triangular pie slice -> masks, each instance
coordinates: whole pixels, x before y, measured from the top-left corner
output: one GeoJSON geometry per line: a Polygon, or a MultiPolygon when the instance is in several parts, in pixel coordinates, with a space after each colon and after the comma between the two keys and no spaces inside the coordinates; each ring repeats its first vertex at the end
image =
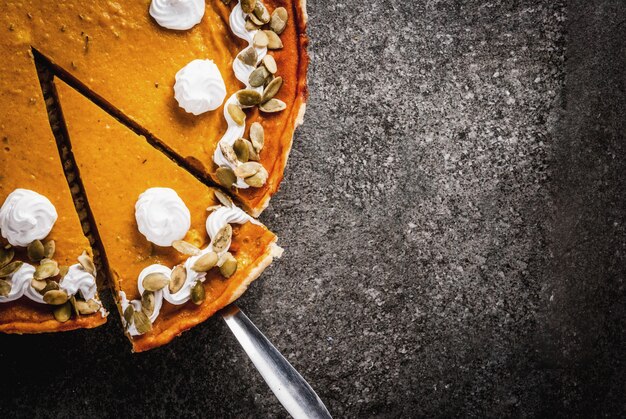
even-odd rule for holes
{"type": "Polygon", "coordinates": [[[274,234],[244,212],[235,207],[228,210],[238,214],[240,224],[232,221],[232,242],[229,251],[235,259],[237,268],[234,274],[227,279],[216,266],[209,270],[201,286],[205,296],[199,306],[190,301],[175,305],[163,298],[159,314],[155,317],[150,330],[141,334],[136,334],[140,327],[146,327],[145,318],[134,318],[128,313],[142,311],[144,307],[137,303],[141,298],[139,288],[141,272],[154,265],[164,265],[168,279],[173,276],[169,269],[186,262],[187,257],[170,246],[161,247],[149,242],[139,230],[135,215],[135,205],[140,195],[150,188],[169,188],[177,194],[189,210],[191,226],[184,240],[204,249],[211,241],[205,226],[207,219],[225,209],[216,196],[216,190],[203,184],[150,144],[64,82],[57,80],[56,86],[74,157],[105,253],[113,289],[121,309],[131,322],[124,321],[135,352],[143,351],[165,344],[184,331],[203,321],[239,297],[249,285],[280,252],[274,234]],[[127,311],[130,300],[136,300],[132,310],[127,311]]]}
{"type": "MultiPolygon", "coordinates": [[[[14,42],[16,38],[27,42],[58,67],[58,71],[73,79],[92,96],[100,99],[105,105],[129,120],[155,141],[159,142],[179,160],[199,176],[217,181],[216,172],[218,166],[212,161],[218,142],[227,130],[224,107],[195,116],[179,107],[174,95],[175,74],[194,59],[210,59],[216,64],[224,80],[227,98],[246,86],[234,76],[233,63],[238,63],[237,55],[248,46],[248,42],[233,33],[229,21],[231,14],[237,12],[241,27],[245,19],[238,1],[207,0],[201,22],[188,30],[170,30],[159,26],[149,14],[150,1],[111,2],[74,0],[58,1],[27,0],[18,2],[9,1],[2,14],[2,26],[12,31],[3,42],[14,42]]],[[[296,126],[302,119],[307,92],[306,85],[307,56],[306,17],[303,0],[263,0],[269,17],[279,7],[285,7],[288,22],[280,35],[281,48],[268,51],[277,64],[276,76],[282,77],[283,83],[275,97],[286,104],[285,110],[274,113],[259,112],[257,107],[248,109],[244,135],[247,139],[251,122],[260,122],[265,130],[265,145],[259,156],[260,162],[270,175],[263,186],[231,190],[254,217],[267,206],[270,197],[278,190],[296,126]]],[[[261,29],[271,30],[268,22],[261,29]]],[[[245,35],[252,39],[253,31],[245,35]]]]}
{"type": "MultiPolygon", "coordinates": [[[[40,240],[42,244],[55,242],[55,249],[52,258],[59,267],[59,271],[40,268],[39,277],[55,274],[38,282],[40,291],[62,291],[54,298],[57,303],[66,291],[72,294],[77,291],[68,278],[61,281],[65,268],[74,265],[71,271],[74,279],[81,280],[89,298],[95,291],[95,278],[78,267],[78,258],[83,253],[92,254],[89,242],[83,233],[47,115],[46,108],[28,43],[16,41],[14,32],[7,35],[16,42],[3,42],[0,48],[4,69],[0,84],[0,142],[0,205],[6,204],[0,215],[0,271],[7,268],[7,255],[14,254],[13,262],[20,261],[24,263],[14,274],[0,278],[0,333],[29,333],[52,332],[95,327],[106,322],[105,312],[101,310],[96,294],[93,307],[86,307],[80,317],[70,311],[67,302],[56,307],[43,302],[43,293],[33,288],[31,279],[41,260],[41,247],[33,245],[31,250],[32,262],[27,256],[26,241],[40,240]],[[49,205],[39,206],[45,197],[51,203],[58,216],[47,236],[31,236],[32,232],[44,234],[51,221],[49,205]],[[18,245],[7,249],[9,240],[18,245]]],[[[78,293],[73,296],[80,299],[82,295],[78,293]]]]}

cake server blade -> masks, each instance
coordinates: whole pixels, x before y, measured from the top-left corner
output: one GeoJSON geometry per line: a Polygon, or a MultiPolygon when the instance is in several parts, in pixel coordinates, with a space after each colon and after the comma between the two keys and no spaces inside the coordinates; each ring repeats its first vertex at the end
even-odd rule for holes
{"type": "Polygon", "coordinates": [[[230,305],[221,312],[222,317],[272,391],[291,416],[296,419],[305,418],[332,418],[322,401],[307,382],[260,331],[244,313],[235,305],[230,305]]]}

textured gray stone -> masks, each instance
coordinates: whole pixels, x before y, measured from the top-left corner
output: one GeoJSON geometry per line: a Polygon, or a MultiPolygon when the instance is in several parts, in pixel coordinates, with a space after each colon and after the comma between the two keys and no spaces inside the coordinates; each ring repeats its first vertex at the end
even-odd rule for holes
{"type": "MultiPolygon", "coordinates": [[[[617,416],[625,414],[626,232],[625,125],[626,11],[623,1],[564,2],[558,1],[412,2],[309,1],[310,99],[304,126],[298,131],[282,188],[261,219],[279,234],[285,253],[242,298],[239,304],[312,385],[336,417],[497,416],[617,416]]],[[[220,320],[213,319],[178,338],[167,347],[131,356],[114,315],[108,325],[96,330],[44,336],[0,336],[2,412],[22,416],[148,416],[284,417],[283,411],[220,320]]]]}

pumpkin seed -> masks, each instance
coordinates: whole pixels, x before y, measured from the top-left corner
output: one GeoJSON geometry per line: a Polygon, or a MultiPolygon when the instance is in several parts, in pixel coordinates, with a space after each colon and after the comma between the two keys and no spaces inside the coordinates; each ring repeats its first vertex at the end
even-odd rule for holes
{"type": "Polygon", "coordinates": [[[14,261],[10,263],[9,263],[0,269],[0,278],[8,277],[9,276],[19,270],[23,264],[23,262],[21,261],[14,261]]]}
{"type": "Polygon", "coordinates": [[[220,150],[225,159],[230,163],[234,165],[238,164],[237,156],[232,146],[224,142],[220,142],[219,144],[220,150]]]}
{"type": "Polygon", "coordinates": [[[133,321],[134,311],[135,311],[133,306],[131,305],[133,304],[129,304],[124,311],[123,315],[124,319],[126,322],[127,326],[131,325],[133,321]]]}
{"type": "Polygon", "coordinates": [[[43,280],[38,280],[33,278],[31,281],[31,284],[32,288],[36,290],[37,292],[42,293],[46,287],[47,285],[47,281],[43,280]]]}
{"type": "Polygon", "coordinates": [[[27,254],[29,259],[33,262],[37,262],[41,261],[44,257],[44,245],[40,240],[36,240],[32,242],[27,246],[27,254]]]}
{"type": "Polygon", "coordinates": [[[8,281],[4,280],[0,280],[0,297],[4,297],[8,296],[11,290],[11,285],[8,281]]]}
{"type": "MultiPolygon", "coordinates": [[[[100,304],[94,299],[90,299],[89,301],[85,301],[79,300],[76,301],[76,308],[80,314],[87,315],[92,314],[96,312],[100,309],[100,304]]],[[[134,312],[134,307],[133,309],[131,304],[130,306],[134,312]]],[[[126,317],[126,315],[123,316],[126,317]]]]}
{"type": "Polygon", "coordinates": [[[277,65],[275,60],[273,56],[268,54],[262,59],[262,63],[265,67],[271,74],[275,74],[277,71],[277,65]]]}
{"type": "Polygon", "coordinates": [[[266,182],[268,177],[268,173],[265,168],[261,168],[263,169],[261,170],[252,176],[249,177],[244,179],[245,183],[252,187],[262,187],[266,182]]]}
{"type": "Polygon", "coordinates": [[[58,275],[59,273],[58,265],[56,261],[49,259],[44,259],[35,269],[34,275],[34,279],[40,280],[52,277],[58,275]]]}
{"type": "Polygon", "coordinates": [[[250,139],[252,144],[254,148],[257,153],[261,151],[263,147],[264,143],[264,130],[262,126],[259,122],[253,122],[250,127],[250,139]]]}
{"type": "Polygon", "coordinates": [[[207,272],[216,265],[218,257],[216,253],[212,251],[207,253],[203,255],[197,259],[192,267],[193,270],[197,272],[207,272]]]}
{"type": "Polygon", "coordinates": [[[220,190],[218,189],[214,189],[214,194],[217,200],[224,206],[229,207],[227,208],[232,208],[234,204],[231,198],[220,190]]]}
{"type": "Polygon", "coordinates": [[[91,257],[88,255],[86,251],[82,251],[84,252],[78,257],[78,261],[85,271],[91,274],[91,275],[96,276],[96,268],[91,257]]]}
{"type": "Polygon", "coordinates": [[[47,304],[54,305],[59,305],[63,304],[68,301],[69,297],[67,293],[63,290],[49,290],[43,295],[43,299],[47,304]]]}
{"type": "Polygon", "coordinates": [[[182,265],[178,265],[173,268],[169,284],[169,289],[170,293],[174,294],[178,292],[183,286],[185,282],[187,277],[186,268],[182,265]]]}
{"type": "Polygon", "coordinates": [[[236,124],[241,126],[245,123],[246,115],[243,111],[238,105],[234,104],[228,104],[227,109],[229,116],[233,119],[236,124]]]}
{"type": "Polygon", "coordinates": [[[47,258],[51,259],[54,255],[56,248],[56,244],[54,240],[50,240],[44,244],[44,257],[47,258]]]}
{"type": "Polygon", "coordinates": [[[247,107],[256,105],[261,102],[261,94],[254,90],[248,89],[244,89],[237,92],[236,96],[240,104],[247,107]]]}
{"type": "Polygon", "coordinates": [[[253,11],[253,16],[255,16],[258,20],[264,24],[268,23],[270,20],[270,16],[269,12],[262,2],[258,0],[257,0],[253,11]]]}
{"type": "Polygon", "coordinates": [[[251,66],[256,66],[258,58],[258,55],[254,47],[248,47],[238,54],[237,58],[241,60],[244,64],[251,66]]]}
{"type": "Polygon", "coordinates": [[[272,113],[281,111],[285,109],[286,108],[286,104],[282,101],[278,99],[273,98],[260,105],[259,108],[262,112],[268,113],[272,113]]]}
{"type": "Polygon", "coordinates": [[[230,224],[226,224],[225,226],[221,228],[215,236],[212,241],[212,250],[217,253],[220,253],[227,250],[230,244],[232,236],[232,228],[230,224]]]}
{"type": "Polygon", "coordinates": [[[80,315],[80,313],[76,305],[77,303],[77,301],[74,295],[73,295],[71,296],[70,297],[69,302],[71,306],[72,310],[78,318],[80,315]]]}
{"type": "Polygon", "coordinates": [[[59,266],[59,274],[61,278],[65,277],[65,274],[66,276],[69,270],[69,267],[64,265],[60,265],[62,266],[59,266]]]}
{"type": "Polygon", "coordinates": [[[227,252],[227,257],[224,261],[220,267],[220,272],[225,278],[229,278],[236,272],[237,268],[237,261],[232,254],[228,253],[227,252]]]}
{"type": "Polygon", "coordinates": [[[133,315],[133,321],[137,330],[138,334],[144,334],[152,330],[152,325],[147,315],[140,311],[136,311],[133,315]]]}
{"type": "Polygon", "coordinates": [[[240,165],[235,168],[235,174],[239,177],[246,178],[252,176],[258,172],[262,167],[261,163],[255,162],[247,162],[240,165]]]}
{"type": "Polygon", "coordinates": [[[249,160],[258,161],[259,161],[259,155],[250,141],[244,139],[245,142],[248,148],[249,158],[249,160]]]}
{"type": "Polygon", "coordinates": [[[205,300],[205,290],[203,285],[201,281],[197,281],[192,288],[190,294],[191,300],[194,304],[199,305],[205,300]]]}
{"type": "Polygon", "coordinates": [[[283,7],[279,7],[274,10],[271,16],[270,24],[270,28],[276,33],[280,35],[284,31],[286,24],[288,20],[288,15],[287,10],[283,7]]]}
{"type": "Polygon", "coordinates": [[[71,303],[67,302],[61,304],[53,310],[53,314],[56,320],[63,323],[67,321],[71,318],[72,308],[71,303]]]}
{"type": "Polygon", "coordinates": [[[262,99],[263,104],[268,101],[274,97],[278,92],[282,86],[283,82],[282,77],[276,77],[266,87],[263,92],[262,99]]]}
{"type": "Polygon", "coordinates": [[[268,38],[268,43],[267,48],[270,50],[274,50],[283,48],[283,44],[280,38],[275,32],[268,30],[264,30],[268,38]]]}
{"type": "Polygon", "coordinates": [[[263,66],[260,66],[254,70],[250,75],[248,82],[249,82],[250,86],[254,87],[258,87],[264,84],[266,79],[270,76],[270,72],[263,66]]]}
{"type": "Polygon", "coordinates": [[[154,311],[155,305],[155,296],[154,292],[150,291],[145,291],[142,295],[141,302],[142,306],[142,310],[146,316],[150,317],[154,311]]]}
{"type": "Polygon", "coordinates": [[[266,34],[262,31],[257,31],[254,36],[253,39],[253,44],[255,47],[262,48],[266,47],[268,45],[269,39],[266,34]]]}
{"type": "Polygon", "coordinates": [[[254,10],[256,4],[256,0],[241,0],[240,5],[241,3],[241,8],[244,13],[252,13],[254,10]]]}
{"type": "Polygon", "coordinates": [[[216,176],[220,184],[221,185],[226,188],[230,188],[236,181],[237,179],[234,173],[231,168],[225,167],[221,167],[216,170],[216,176]]]}
{"type": "Polygon", "coordinates": [[[264,23],[253,14],[249,14],[248,17],[252,23],[258,27],[260,27],[264,25],[264,23]]]}
{"type": "Polygon", "coordinates": [[[245,28],[247,31],[251,31],[258,30],[261,25],[258,25],[248,19],[247,18],[245,24],[245,28]]]}
{"type": "Polygon", "coordinates": [[[182,240],[174,240],[176,241],[172,242],[172,247],[180,253],[187,255],[194,256],[199,254],[200,253],[200,249],[192,244],[182,240]]]}
{"type": "Polygon", "coordinates": [[[236,154],[238,160],[242,162],[247,162],[249,159],[249,150],[247,145],[245,142],[245,140],[240,138],[241,139],[237,139],[233,145],[233,149],[236,154]]]}
{"type": "Polygon", "coordinates": [[[7,248],[0,248],[0,268],[4,267],[12,261],[14,257],[14,249],[11,247],[7,248]]]}
{"type": "Polygon", "coordinates": [[[162,273],[155,272],[149,274],[143,279],[142,284],[145,290],[150,291],[158,291],[162,289],[167,286],[170,280],[167,276],[162,273]]]}
{"type": "Polygon", "coordinates": [[[59,285],[56,281],[50,280],[45,280],[45,286],[40,292],[41,296],[52,290],[58,290],[60,289],[59,285]]]}

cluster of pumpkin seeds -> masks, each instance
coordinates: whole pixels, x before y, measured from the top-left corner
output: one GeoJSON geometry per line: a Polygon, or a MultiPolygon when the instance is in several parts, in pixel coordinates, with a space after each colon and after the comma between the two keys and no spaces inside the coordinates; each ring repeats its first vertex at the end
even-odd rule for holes
{"type": "Polygon", "coordinates": [[[261,187],[266,183],[268,176],[267,170],[258,162],[260,153],[264,145],[264,130],[262,126],[259,122],[254,122],[250,127],[250,139],[240,138],[235,141],[232,146],[221,142],[219,145],[223,155],[235,168],[234,170],[227,167],[221,167],[217,169],[216,175],[221,185],[229,189],[236,181],[238,176],[243,178],[245,183],[252,187],[261,187]]]}

